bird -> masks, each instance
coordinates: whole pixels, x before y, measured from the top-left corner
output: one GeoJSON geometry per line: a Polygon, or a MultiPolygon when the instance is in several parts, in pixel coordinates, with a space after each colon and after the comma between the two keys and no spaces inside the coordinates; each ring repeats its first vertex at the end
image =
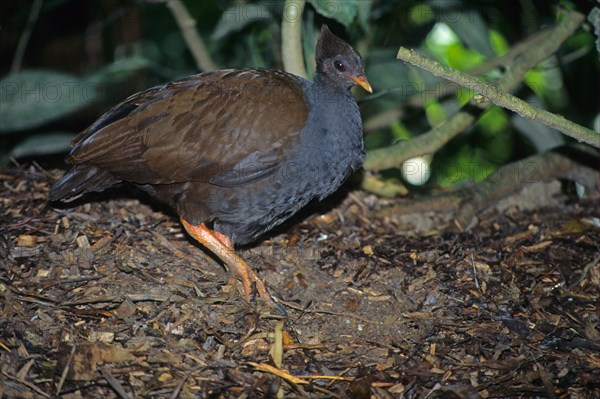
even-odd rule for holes
{"type": "Polygon", "coordinates": [[[371,94],[372,88],[365,75],[362,58],[349,44],[331,32],[327,25],[322,25],[315,49],[316,69],[313,81],[279,70],[262,68],[228,69],[201,73],[153,87],[133,95],[116,105],[74,138],[66,163],[72,166],[50,189],[49,200],[68,202],[90,192],[99,192],[120,184],[131,184],[171,207],[178,215],[182,225],[189,235],[213,253],[228,267],[233,279],[240,279],[242,297],[250,303],[254,294],[272,301],[266,285],[257,274],[235,251],[235,246],[251,243],[292,216],[312,200],[322,200],[336,191],[351,173],[361,167],[365,154],[361,116],[351,88],[358,85],[371,94]]]}

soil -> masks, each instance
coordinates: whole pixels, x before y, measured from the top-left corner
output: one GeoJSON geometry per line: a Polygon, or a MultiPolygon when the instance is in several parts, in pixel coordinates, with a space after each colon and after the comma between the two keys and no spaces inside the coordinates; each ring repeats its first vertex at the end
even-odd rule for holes
{"type": "Polygon", "coordinates": [[[442,210],[404,214],[399,211],[406,199],[382,199],[361,191],[343,191],[325,204],[313,206],[262,241],[238,251],[266,282],[277,301],[275,308],[257,299],[251,305],[243,301],[223,266],[185,235],[175,216],[130,190],[112,191],[56,208],[47,205],[48,188],[61,172],[49,172],[33,167],[1,171],[0,186],[0,396],[8,398],[347,398],[600,398],[599,261],[600,216],[597,193],[587,198],[564,193],[559,182],[542,182],[544,196],[531,195],[532,185],[481,215],[471,231],[457,231],[451,212],[442,210]]]}

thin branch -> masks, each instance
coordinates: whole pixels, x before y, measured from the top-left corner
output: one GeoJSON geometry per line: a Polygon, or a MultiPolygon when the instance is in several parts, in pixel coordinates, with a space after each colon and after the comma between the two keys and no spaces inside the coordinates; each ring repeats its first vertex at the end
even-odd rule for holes
{"type": "Polygon", "coordinates": [[[509,109],[526,118],[532,119],[559,131],[577,140],[594,146],[600,148],[600,135],[592,130],[577,124],[561,116],[534,106],[492,84],[484,82],[475,77],[448,67],[421,55],[412,50],[401,48],[398,52],[398,58],[417,66],[430,72],[437,76],[447,79],[481,94],[488,100],[501,107],[509,109]]]}
{"type": "Polygon", "coordinates": [[[393,168],[401,166],[404,161],[419,156],[433,154],[442,147],[449,141],[474,123],[479,114],[472,108],[464,109],[454,115],[441,125],[435,127],[425,133],[410,140],[400,142],[397,144],[369,151],[366,156],[363,166],[365,170],[370,170],[375,171],[393,168]]]}
{"type": "Polygon", "coordinates": [[[307,77],[302,48],[301,32],[302,26],[302,14],[305,4],[305,0],[285,0],[282,21],[282,59],[284,67],[286,71],[305,78],[307,77]]]}
{"type": "Polygon", "coordinates": [[[544,182],[559,178],[565,178],[576,181],[581,184],[590,192],[594,192],[600,189],[599,175],[597,170],[598,154],[594,148],[586,145],[571,145],[556,148],[543,154],[536,154],[526,158],[503,166],[480,182],[470,187],[451,192],[447,192],[427,197],[403,201],[390,207],[385,207],[374,212],[377,217],[433,211],[452,210],[455,215],[454,220],[455,225],[461,230],[470,230],[477,222],[477,214],[495,205],[502,199],[519,190],[526,185],[535,182],[544,182]]]}
{"type": "MultiPolygon", "coordinates": [[[[478,66],[467,71],[469,74],[478,76],[488,72],[498,67],[512,64],[518,56],[539,47],[540,43],[544,41],[547,34],[550,28],[538,32],[511,47],[505,54],[490,59],[478,66]]],[[[382,112],[371,117],[364,122],[363,129],[368,132],[378,129],[387,127],[402,116],[403,112],[402,108],[394,108],[382,112]]],[[[451,96],[457,91],[458,87],[453,86],[433,93],[428,92],[426,96],[421,92],[415,94],[407,99],[403,106],[416,107],[422,107],[425,102],[434,99],[451,96]]],[[[369,101],[375,97],[375,95],[370,95],[362,101],[369,101]]],[[[388,92],[401,91],[402,89],[389,89],[388,92]]],[[[386,92],[378,92],[381,94],[386,92]]]]}
{"type": "Polygon", "coordinates": [[[582,183],[589,191],[598,190],[598,173],[594,166],[598,163],[597,153],[590,152],[592,147],[564,146],[542,154],[537,154],[521,160],[503,166],[490,175],[484,180],[471,188],[455,193],[460,200],[455,221],[459,228],[466,229],[474,225],[474,219],[479,212],[495,204],[501,199],[516,191],[528,183],[546,181],[557,178],[569,178],[582,183]],[[588,160],[587,165],[581,165],[584,159],[588,160]]]}
{"type": "Polygon", "coordinates": [[[20,70],[22,62],[28,42],[30,38],[33,28],[39,16],[40,11],[43,4],[43,0],[34,0],[29,15],[25,28],[19,40],[11,66],[10,71],[12,74],[20,70]]]}
{"type": "Polygon", "coordinates": [[[600,135],[592,130],[577,124],[563,117],[532,105],[512,95],[501,88],[489,83],[484,82],[476,77],[470,75],[450,68],[424,56],[412,50],[400,48],[398,54],[398,58],[428,71],[435,75],[457,83],[462,86],[470,89],[484,96],[488,100],[497,105],[511,110],[527,118],[540,122],[569,136],[579,141],[592,145],[596,147],[600,147],[600,135]]]}
{"type": "MultiPolygon", "coordinates": [[[[365,170],[382,170],[400,166],[405,160],[424,154],[432,154],[465,129],[474,123],[483,110],[491,106],[490,102],[479,103],[471,102],[441,125],[436,127],[412,140],[403,142],[387,147],[371,151],[367,155],[364,165],[365,170]]],[[[519,56],[502,77],[496,83],[497,90],[512,90],[523,78],[527,71],[556,52],[562,43],[571,36],[583,21],[584,16],[574,11],[566,11],[560,23],[546,32],[545,40],[533,49],[523,53],[519,56]]]]}
{"type": "Polygon", "coordinates": [[[215,64],[206,48],[203,40],[196,29],[196,20],[192,17],[183,3],[179,0],[167,0],[166,4],[171,11],[194,58],[198,68],[202,71],[210,71],[218,69],[218,66],[215,64]]]}
{"type": "Polygon", "coordinates": [[[71,351],[64,368],[59,381],[56,387],[56,393],[58,397],[69,372],[71,365],[77,346],[73,344],[71,351]]]}
{"type": "Polygon", "coordinates": [[[175,389],[172,393],[170,397],[170,399],[177,399],[185,383],[191,374],[193,372],[190,370],[181,378],[178,384],[175,389]]]}
{"type": "MultiPolygon", "coordinates": [[[[44,392],[39,388],[33,384],[27,381],[7,373],[3,370],[0,370],[0,373],[6,377],[7,378],[17,382],[25,386],[34,391],[39,395],[45,398],[49,398],[51,396],[44,392]]],[[[24,393],[23,396],[25,396],[24,393]]]]}
{"type": "Polygon", "coordinates": [[[130,399],[130,397],[125,390],[121,384],[109,371],[107,367],[105,367],[100,369],[101,374],[103,378],[107,381],[110,386],[117,394],[121,399],[130,399]]]}

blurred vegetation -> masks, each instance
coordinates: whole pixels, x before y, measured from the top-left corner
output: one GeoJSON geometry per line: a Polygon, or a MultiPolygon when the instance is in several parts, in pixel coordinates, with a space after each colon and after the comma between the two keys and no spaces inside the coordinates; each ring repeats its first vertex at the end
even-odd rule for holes
{"type": "MultiPolygon", "coordinates": [[[[48,167],[56,166],[68,150],[70,138],[83,129],[110,107],[131,94],[157,84],[198,72],[195,61],[171,12],[161,0],[12,0],[4,0],[0,15],[1,33],[0,56],[4,61],[0,66],[0,165],[8,165],[11,159],[26,161],[34,159],[48,167]],[[17,49],[26,37],[22,60],[15,60],[17,49]],[[39,14],[31,13],[38,5],[39,14]]],[[[467,102],[472,95],[462,90],[452,91],[457,86],[395,59],[399,46],[417,49],[437,60],[461,71],[471,71],[493,58],[507,53],[516,44],[560,19],[560,8],[575,9],[587,15],[595,3],[591,1],[568,2],[523,0],[506,2],[465,0],[448,1],[308,0],[303,13],[303,46],[309,77],[314,71],[314,43],[323,22],[355,46],[363,54],[367,75],[375,91],[371,96],[357,91],[366,133],[365,139],[368,149],[374,149],[412,138],[440,124],[467,102]]],[[[446,186],[481,180],[504,164],[560,145],[571,140],[549,128],[494,106],[480,116],[476,124],[444,146],[433,158],[429,183],[446,186]]],[[[222,68],[261,67],[281,68],[281,22],[285,11],[283,1],[203,0],[183,0],[214,63],[222,68]]],[[[523,83],[513,92],[520,98],[597,131],[599,122],[599,69],[597,39],[598,22],[592,17],[552,56],[528,72],[523,83]]],[[[485,79],[495,80],[509,64],[485,72],[485,79]]],[[[384,171],[384,178],[400,179],[399,169],[384,171]]]]}

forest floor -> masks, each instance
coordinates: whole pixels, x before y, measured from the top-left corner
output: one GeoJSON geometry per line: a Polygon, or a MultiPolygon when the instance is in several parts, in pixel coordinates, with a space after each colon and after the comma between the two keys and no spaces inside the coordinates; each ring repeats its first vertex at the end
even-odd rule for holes
{"type": "Polygon", "coordinates": [[[110,192],[55,209],[47,205],[48,188],[60,173],[31,168],[2,171],[0,178],[0,396],[8,398],[303,398],[600,398],[600,250],[598,195],[582,199],[562,192],[560,183],[553,181],[531,185],[479,215],[478,223],[468,232],[456,230],[451,211],[437,210],[402,213],[403,204],[409,200],[379,198],[360,191],[342,194],[294,219],[262,241],[239,252],[265,281],[288,316],[258,300],[251,306],[242,300],[223,266],[185,235],[176,217],[125,190],[110,192]]]}

